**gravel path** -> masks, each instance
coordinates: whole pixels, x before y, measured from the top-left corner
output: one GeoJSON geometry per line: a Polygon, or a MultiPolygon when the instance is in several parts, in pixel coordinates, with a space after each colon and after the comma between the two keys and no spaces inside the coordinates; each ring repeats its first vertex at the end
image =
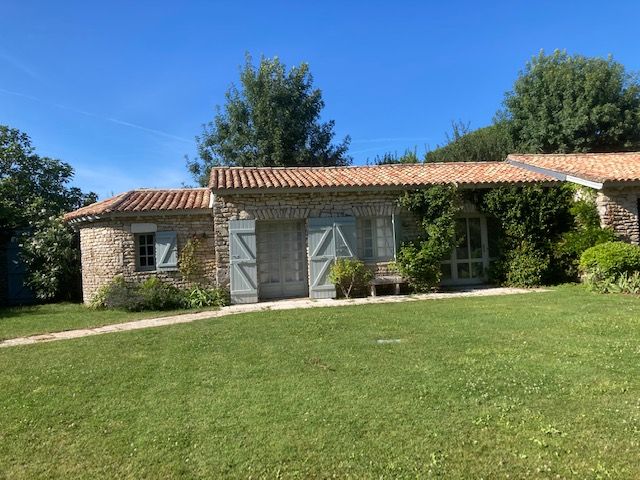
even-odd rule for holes
{"type": "Polygon", "coordinates": [[[339,300],[329,299],[315,300],[306,298],[302,299],[282,300],[224,307],[219,310],[154,318],[103,326],[94,328],[73,330],[22,337],[5,340],[0,343],[0,348],[80,338],[95,335],[159,327],[236,314],[272,310],[284,310],[370,304],[407,302],[425,300],[432,300],[463,297],[475,297],[505,295],[541,292],[546,291],[541,289],[494,288],[476,288],[472,289],[438,293],[410,295],[368,297],[348,300],[339,300]]]}

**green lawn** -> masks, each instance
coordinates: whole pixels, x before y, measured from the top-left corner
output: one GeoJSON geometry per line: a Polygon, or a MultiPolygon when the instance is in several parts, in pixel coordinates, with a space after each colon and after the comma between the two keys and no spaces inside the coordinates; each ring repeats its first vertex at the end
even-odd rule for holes
{"type": "Polygon", "coordinates": [[[206,309],[195,310],[131,312],[112,310],[93,310],[81,304],[67,303],[54,304],[20,307],[0,308],[0,340],[22,336],[101,326],[146,318],[166,316],[176,314],[189,313],[206,309]]]}
{"type": "Polygon", "coordinates": [[[507,478],[640,478],[640,299],[622,296],[599,296],[571,286],[544,293],[290,311],[271,311],[217,318],[181,325],[0,350],[0,478],[299,478],[507,478]],[[400,343],[378,344],[378,339],[401,339],[400,343]]]}

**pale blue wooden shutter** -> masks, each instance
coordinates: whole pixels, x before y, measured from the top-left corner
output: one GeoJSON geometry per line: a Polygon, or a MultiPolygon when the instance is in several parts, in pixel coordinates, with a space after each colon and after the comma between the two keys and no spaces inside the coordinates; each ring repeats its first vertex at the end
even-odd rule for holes
{"type": "Polygon", "coordinates": [[[177,269],[178,256],[177,247],[177,237],[176,232],[157,232],[155,235],[155,248],[156,266],[157,270],[173,270],[177,269]]]}
{"type": "Polygon", "coordinates": [[[255,220],[229,220],[229,229],[230,267],[230,286],[231,302],[235,304],[240,303],[254,303],[258,301],[257,282],[256,241],[255,224],[255,220]]]}
{"type": "Polygon", "coordinates": [[[335,298],[336,294],[335,286],[328,279],[330,269],[337,257],[354,257],[356,253],[356,225],[354,217],[345,217],[343,218],[310,218],[308,238],[309,246],[310,298],[335,298]]]}

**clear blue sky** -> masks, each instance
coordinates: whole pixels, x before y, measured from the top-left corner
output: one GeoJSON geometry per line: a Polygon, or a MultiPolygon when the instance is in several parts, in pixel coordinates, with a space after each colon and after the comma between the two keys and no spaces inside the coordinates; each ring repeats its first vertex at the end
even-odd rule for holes
{"type": "Polygon", "coordinates": [[[191,181],[184,166],[184,154],[195,154],[195,138],[203,124],[213,118],[215,104],[222,104],[229,84],[236,81],[245,54],[278,56],[288,65],[308,62],[326,103],[324,118],[335,120],[337,136],[352,136],[351,154],[358,165],[387,151],[400,153],[415,146],[420,153],[443,142],[453,120],[463,120],[475,128],[488,125],[524,63],[540,50],[562,49],[591,56],[612,56],[633,71],[640,70],[640,43],[638,39],[639,1],[609,1],[541,2],[509,1],[483,4],[471,1],[427,2],[324,1],[320,2],[188,2],[48,1],[4,0],[0,17],[0,121],[29,133],[39,153],[67,161],[76,168],[76,185],[104,196],[137,187],[168,187],[191,181]]]}

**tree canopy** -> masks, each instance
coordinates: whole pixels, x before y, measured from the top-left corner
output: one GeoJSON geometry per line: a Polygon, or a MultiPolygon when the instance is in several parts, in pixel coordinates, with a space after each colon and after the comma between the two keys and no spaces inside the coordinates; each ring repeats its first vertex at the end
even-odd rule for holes
{"type": "Polygon", "coordinates": [[[553,153],[598,152],[635,150],[640,148],[640,86],[636,75],[626,71],[625,67],[612,59],[592,58],[557,51],[550,55],[542,53],[532,58],[518,76],[512,91],[506,93],[502,110],[498,112],[492,125],[471,131],[462,123],[453,124],[453,133],[447,137],[447,143],[427,153],[426,162],[457,161],[482,161],[503,160],[509,152],[532,153],[553,153]]]}
{"type": "Polygon", "coordinates": [[[59,160],[37,155],[28,135],[5,125],[0,125],[0,229],[6,232],[27,227],[33,220],[61,214],[95,201],[96,197],[94,193],[83,193],[79,188],[68,186],[74,175],[73,168],[68,164],[59,160]]]}
{"type": "Polygon", "coordinates": [[[387,152],[381,155],[376,156],[373,163],[376,165],[399,164],[411,164],[420,162],[416,150],[407,149],[401,156],[396,153],[387,152]]]}
{"type": "Polygon", "coordinates": [[[611,59],[591,58],[557,51],[548,56],[542,52],[528,63],[515,82],[513,90],[506,94],[504,102],[504,116],[517,150],[521,152],[538,153],[602,152],[636,149],[640,146],[640,86],[635,75],[628,73],[623,65],[611,59]]]}
{"type": "Polygon", "coordinates": [[[513,149],[513,144],[505,122],[499,122],[470,132],[468,125],[459,122],[452,124],[452,134],[448,134],[446,144],[426,153],[424,162],[455,162],[502,161],[513,149]]]}
{"type": "Polygon", "coordinates": [[[324,166],[349,165],[352,159],[346,155],[350,140],[348,136],[336,145],[332,143],[334,135],[334,120],[323,122],[319,119],[324,105],[321,91],[313,86],[313,78],[306,63],[288,69],[278,58],[269,59],[263,57],[257,67],[253,66],[251,57],[247,55],[246,62],[240,73],[240,89],[233,84],[226,94],[226,104],[222,107],[218,106],[214,120],[203,127],[203,134],[197,138],[198,158],[186,161],[188,168],[196,181],[203,185],[207,183],[209,170],[215,165],[244,166],[324,166]]]}
{"type": "Polygon", "coordinates": [[[80,263],[78,235],[60,220],[63,213],[96,201],[95,193],[83,193],[79,188],[68,186],[74,175],[73,168],[65,162],[36,154],[28,135],[8,126],[0,125],[0,246],[17,231],[23,231],[20,240],[22,259],[27,269],[26,282],[40,300],[72,299],[79,293],[80,263]]]}

